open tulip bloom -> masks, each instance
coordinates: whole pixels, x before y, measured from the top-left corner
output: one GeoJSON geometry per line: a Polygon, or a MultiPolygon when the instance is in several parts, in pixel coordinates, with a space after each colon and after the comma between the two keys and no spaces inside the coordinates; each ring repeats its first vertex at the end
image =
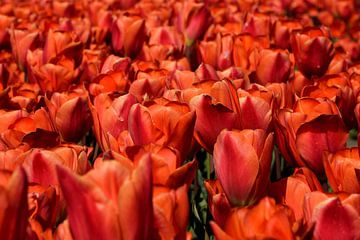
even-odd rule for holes
{"type": "Polygon", "coordinates": [[[356,0],[270,0],[266,1],[246,0],[83,0],[79,1],[67,0],[3,0],[0,5],[0,240],[178,240],[203,239],[236,240],[271,239],[360,240],[360,2],[356,0]]]}

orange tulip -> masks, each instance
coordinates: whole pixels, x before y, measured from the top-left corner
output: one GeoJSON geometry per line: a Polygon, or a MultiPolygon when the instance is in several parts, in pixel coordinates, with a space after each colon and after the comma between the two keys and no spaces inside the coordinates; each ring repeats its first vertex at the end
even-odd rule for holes
{"type": "Polygon", "coordinates": [[[218,223],[214,222],[209,222],[216,238],[220,240],[245,239],[287,239],[291,240],[295,239],[295,233],[291,230],[295,223],[293,214],[291,210],[285,206],[281,205],[276,205],[274,200],[268,197],[264,197],[257,205],[249,207],[234,209],[230,212],[222,228],[219,227],[218,223]]]}
{"type": "Polygon", "coordinates": [[[262,130],[251,130],[233,131],[223,130],[218,137],[214,149],[214,165],[216,174],[231,204],[235,206],[251,204],[255,202],[265,194],[269,181],[269,175],[273,144],[273,134],[268,135],[262,130]]]}
{"type": "Polygon", "coordinates": [[[335,153],[328,153],[324,154],[324,165],[326,174],[331,187],[336,192],[343,191],[349,193],[360,193],[360,159],[359,155],[358,148],[351,148],[338,151],[335,153]]]}
{"type": "Polygon", "coordinates": [[[150,158],[145,156],[139,163],[137,167],[132,167],[130,161],[127,165],[112,161],[105,161],[98,165],[86,175],[82,177],[75,175],[64,168],[59,166],[57,168],[57,175],[67,206],[68,218],[70,230],[74,239],[89,239],[93,238],[104,239],[150,239],[152,235],[153,223],[152,190],[151,162],[150,158]]]}
{"type": "Polygon", "coordinates": [[[303,208],[304,198],[306,194],[315,191],[322,191],[322,187],[315,174],[306,168],[297,168],[292,176],[285,178],[271,184],[270,189],[270,196],[274,197],[277,201],[279,203],[286,205],[293,210],[295,218],[298,221],[303,218],[303,208]]]}
{"type": "Polygon", "coordinates": [[[354,111],[355,105],[355,100],[353,92],[350,82],[346,74],[335,74],[331,75],[326,75],[318,79],[311,85],[306,86],[302,89],[301,96],[302,97],[323,98],[327,98],[331,100],[336,103],[338,107],[341,112],[344,121],[349,128],[356,126],[355,119],[354,111]]]}
{"type": "Polygon", "coordinates": [[[184,186],[175,189],[171,189],[160,187],[155,187],[153,195],[154,213],[154,220],[155,218],[154,227],[158,230],[158,239],[186,239],[187,233],[186,231],[189,217],[189,205],[187,192],[188,188],[184,185],[184,186]]]}

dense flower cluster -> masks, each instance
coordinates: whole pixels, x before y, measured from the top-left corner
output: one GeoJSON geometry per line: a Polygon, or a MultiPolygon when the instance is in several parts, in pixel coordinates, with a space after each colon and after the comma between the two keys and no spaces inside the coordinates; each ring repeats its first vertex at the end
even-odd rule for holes
{"type": "Polygon", "coordinates": [[[32,0],[20,1],[4,0],[0,5],[0,239],[105,239],[201,239],[213,236],[217,239],[360,239],[360,157],[355,135],[360,123],[360,2],[355,0],[206,0],[202,1],[192,0],[32,0]]]}

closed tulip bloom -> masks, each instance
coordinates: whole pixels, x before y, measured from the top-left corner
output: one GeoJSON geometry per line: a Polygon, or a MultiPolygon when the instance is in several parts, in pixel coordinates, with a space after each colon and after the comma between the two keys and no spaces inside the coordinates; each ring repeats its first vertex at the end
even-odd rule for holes
{"type": "Polygon", "coordinates": [[[256,67],[256,73],[257,79],[260,84],[265,85],[268,83],[277,83],[286,82],[289,78],[291,71],[291,63],[289,57],[288,51],[279,50],[265,49],[260,52],[259,61],[256,67]]]}
{"type": "Polygon", "coordinates": [[[333,44],[326,34],[323,29],[317,28],[306,28],[301,31],[296,31],[292,34],[291,39],[291,45],[295,58],[296,63],[299,69],[307,78],[311,79],[312,76],[322,76],[326,72],[334,54],[333,44]]]}
{"type": "Polygon", "coordinates": [[[117,54],[121,54],[131,58],[135,58],[140,51],[145,40],[146,34],[146,30],[145,23],[144,19],[140,19],[128,17],[124,16],[115,20],[111,29],[112,36],[111,40],[112,46],[114,50],[117,54]]]}
{"type": "Polygon", "coordinates": [[[78,142],[87,132],[91,127],[92,122],[91,119],[91,113],[88,104],[88,99],[85,94],[81,94],[73,93],[75,94],[54,93],[50,100],[46,100],[47,106],[48,106],[51,118],[55,127],[60,134],[63,140],[73,142],[78,142]]]}
{"type": "Polygon", "coordinates": [[[68,220],[73,239],[151,239],[151,234],[153,221],[152,200],[152,191],[151,160],[146,155],[139,163],[137,167],[131,166],[131,161],[127,164],[114,161],[105,161],[98,165],[86,175],[81,177],[70,172],[64,168],[59,166],[57,168],[57,176],[60,182],[61,189],[67,204],[68,220]]]}
{"type": "Polygon", "coordinates": [[[233,131],[223,130],[218,137],[214,149],[214,165],[216,174],[231,204],[235,206],[241,206],[253,203],[264,195],[270,180],[269,179],[270,166],[272,154],[273,142],[273,134],[268,135],[261,129],[251,130],[233,131]]]}

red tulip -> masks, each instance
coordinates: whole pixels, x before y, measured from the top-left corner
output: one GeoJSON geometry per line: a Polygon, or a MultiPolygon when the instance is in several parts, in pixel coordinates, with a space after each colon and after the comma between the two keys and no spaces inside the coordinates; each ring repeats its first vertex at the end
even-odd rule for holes
{"type": "Polygon", "coordinates": [[[63,56],[67,57],[75,61],[75,67],[79,66],[82,60],[82,46],[81,42],[74,42],[70,34],[71,33],[56,32],[50,29],[47,36],[44,47],[43,54],[43,64],[51,62],[53,63],[58,61],[56,58],[63,56]]]}
{"type": "Polygon", "coordinates": [[[174,21],[176,27],[179,32],[184,32],[187,43],[185,44],[191,45],[196,40],[202,37],[205,32],[210,24],[211,19],[211,15],[208,8],[205,4],[201,3],[197,3],[194,1],[189,1],[183,3],[177,2],[179,3],[174,4],[174,12],[175,12],[173,21],[174,21]]]}
{"type": "Polygon", "coordinates": [[[256,67],[256,73],[257,79],[259,84],[265,85],[268,83],[277,83],[284,82],[288,81],[291,71],[291,63],[289,58],[289,54],[285,51],[279,50],[275,50],[265,49],[260,52],[259,61],[256,67]]]}
{"type": "Polygon", "coordinates": [[[265,37],[269,36],[270,28],[270,20],[269,16],[265,14],[256,13],[254,14],[248,14],[247,13],[245,22],[243,26],[243,32],[246,33],[250,33],[253,37],[260,36],[265,36],[265,37]]]}
{"type": "Polygon", "coordinates": [[[274,116],[275,120],[275,126],[277,142],[281,152],[285,159],[292,165],[304,166],[308,167],[318,174],[324,174],[324,167],[322,161],[322,154],[326,151],[335,152],[345,147],[348,136],[348,132],[343,122],[338,109],[332,101],[325,99],[300,98],[295,104],[293,110],[289,109],[282,109],[274,116]]]}
{"type": "Polygon", "coordinates": [[[50,100],[46,99],[46,103],[53,123],[55,127],[60,134],[63,140],[73,142],[77,142],[87,133],[91,126],[91,114],[89,109],[87,96],[83,93],[79,92],[79,93],[74,92],[73,94],[61,94],[56,92],[52,96],[50,100]]]}
{"type": "Polygon", "coordinates": [[[261,86],[257,85],[251,85],[246,92],[242,89],[238,89],[239,100],[241,115],[241,125],[243,129],[260,129],[267,130],[271,128],[270,124],[272,120],[273,96],[271,92],[261,86]]]}
{"type": "Polygon", "coordinates": [[[360,238],[360,232],[359,228],[360,224],[360,211],[359,207],[360,199],[360,194],[354,194],[346,196],[338,196],[332,197],[319,192],[313,192],[306,195],[304,203],[304,215],[308,224],[311,226],[311,224],[315,224],[313,235],[315,239],[356,239],[360,238]]]}
{"type": "Polygon", "coordinates": [[[334,53],[333,46],[330,39],[326,35],[323,29],[317,28],[306,28],[301,31],[295,31],[291,36],[291,44],[293,52],[295,57],[296,63],[299,69],[307,78],[311,79],[312,76],[322,76],[326,72],[334,53]]]}
{"type": "Polygon", "coordinates": [[[215,68],[221,70],[225,70],[233,65],[233,37],[230,35],[223,35],[217,34],[215,41],[209,42],[211,41],[204,41],[200,42],[199,46],[199,50],[201,57],[202,62],[211,65],[215,68]]]}
{"type": "Polygon", "coordinates": [[[145,20],[141,19],[133,18],[124,16],[115,20],[111,29],[112,37],[111,41],[114,51],[119,54],[123,54],[128,57],[135,58],[140,51],[146,36],[145,20]]]}
{"type": "Polygon", "coordinates": [[[75,70],[66,66],[58,65],[48,63],[41,66],[32,67],[32,71],[35,79],[38,84],[43,92],[47,92],[48,91],[52,92],[57,91],[67,91],[74,80],[75,74],[75,70]]]}
{"type": "Polygon", "coordinates": [[[284,49],[289,49],[290,47],[290,40],[291,32],[294,30],[299,30],[302,28],[301,23],[295,20],[277,20],[274,24],[273,34],[274,36],[274,40],[277,47],[284,49]]]}
{"type": "Polygon", "coordinates": [[[2,200],[0,207],[0,235],[1,239],[7,240],[14,239],[26,239],[27,234],[28,218],[28,212],[27,193],[28,183],[25,171],[21,168],[16,169],[11,177],[6,183],[0,182],[0,195],[2,200]]]}
{"type": "Polygon", "coordinates": [[[216,174],[230,202],[235,206],[251,204],[253,203],[264,195],[269,183],[269,173],[272,153],[273,141],[273,135],[271,134],[267,136],[263,130],[257,129],[259,130],[251,130],[233,131],[223,130],[218,137],[214,149],[214,165],[216,174]]]}
{"type": "Polygon", "coordinates": [[[10,32],[10,39],[12,47],[12,51],[15,59],[19,65],[20,69],[24,69],[26,66],[26,58],[28,50],[31,50],[36,46],[38,37],[39,37],[39,33],[35,32],[30,33],[24,30],[12,29],[10,32]]]}
{"type": "Polygon", "coordinates": [[[350,82],[346,74],[335,74],[331,75],[326,75],[318,79],[311,85],[305,86],[302,90],[301,95],[302,97],[323,98],[327,98],[335,102],[340,110],[345,123],[350,128],[356,125],[355,120],[354,112],[355,102],[353,91],[351,88],[350,82]]]}
{"type": "Polygon", "coordinates": [[[92,114],[94,125],[93,127],[97,141],[103,151],[110,150],[111,142],[117,140],[122,132],[128,129],[128,116],[131,106],[135,104],[136,100],[134,96],[130,94],[125,95],[112,99],[113,96],[110,94],[99,94],[94,101],[94,105],[90,104],[90,109],[92,114]]]}

